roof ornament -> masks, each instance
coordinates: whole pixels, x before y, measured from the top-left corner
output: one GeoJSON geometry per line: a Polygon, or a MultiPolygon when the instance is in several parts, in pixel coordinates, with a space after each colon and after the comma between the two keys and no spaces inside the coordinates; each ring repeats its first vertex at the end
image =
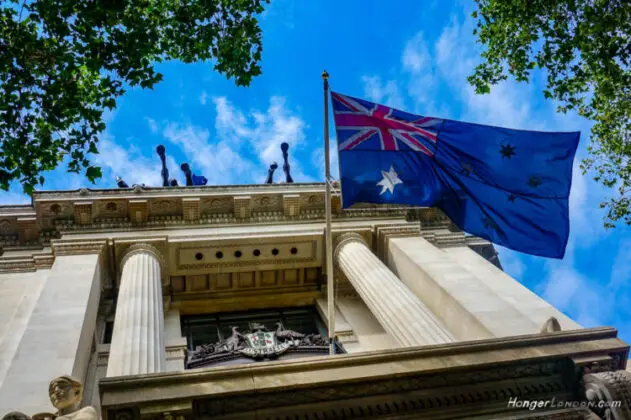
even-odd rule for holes
{"type": "Polygon", "coordinates": [[[190,168],[189,164],[185,162],[186,163],[182,163],[180,167],[184,173],[186,178],[186,186],[195,186],[206,185],[208,181],[204,176],[199,176],[194,174],[190,168]]]}
{"type": "Polygon", "coordinates": [[[129,188],[129,185],[123,180],[118,176],[115,177],[118,187],[121,188],[129,188]]]}
{"type": "Polygon", "coordinates": [[[292,176],[291,178],[290,170],[290,166],[288,162],[288,152],[289,144],[285,142],[283,142],[280,147],[283,154],[284,163],[283,168],[286,178],[286,183],[292,183],[294,182],[292,176]]]}
{"type": "Polygon", "coordinates": [[[275,170],[278,168],[278,164],[276,162],[272,162],[268,170],[268,175],[265,183],[268,184],[273,184],[273,177],[275,170]]]}
{"type": "Polygon", "coordinates": [[[158,145],[156,149],[156,151],[161,160],[162,167],[161,174],[163,181],[163,187],[169,187],[170,185],[169,177],[169,173],[168,169],[166,165],[166,150],[164,145],[158,145]]]}

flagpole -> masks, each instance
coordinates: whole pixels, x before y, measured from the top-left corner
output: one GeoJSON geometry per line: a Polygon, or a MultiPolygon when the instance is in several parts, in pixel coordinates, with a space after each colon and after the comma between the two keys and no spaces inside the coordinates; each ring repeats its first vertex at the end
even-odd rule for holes
{"type": "Polygon", "coordinates": [[[329,124],[328,119],[329,115],[328,104],[329,89],[328,80],[329,74],[324,70],[322,74],[324,93],[324,146],[325,168],[325,217],[326,223],[325,232],[325,236],[327,291],[327,300],[329,347],[330,356],[335,354],[335,312],[334,299],[335,295],[333,267],[333,251],[331,221],[332,217],[331,202],[330,167],[329,136],[329,124]]]}

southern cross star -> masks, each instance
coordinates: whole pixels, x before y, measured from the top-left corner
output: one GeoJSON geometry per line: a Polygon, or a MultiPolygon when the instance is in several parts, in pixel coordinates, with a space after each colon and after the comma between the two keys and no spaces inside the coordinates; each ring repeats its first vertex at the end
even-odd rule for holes
{"type": "Polygon", "coordinates": [[[383,187],[379,195],[383,195],[387,190],[391,193],[395,192],[394,191],[394,187],[398,184],[404,183],[400,179],[398,175],[395,171],[392,165],[388,172],[382,170],[381,172],[383,177],[381,181],[375,185],[383,187]]]}
{"type": "Polygon", "coordinates": [[[510,159],[512,156],[516,154],[515,151],[515,146],[513,146],[509,144],[505,145],[501,145],[500,152],[503,158],[501,159],[506,158],[510,159]]]}

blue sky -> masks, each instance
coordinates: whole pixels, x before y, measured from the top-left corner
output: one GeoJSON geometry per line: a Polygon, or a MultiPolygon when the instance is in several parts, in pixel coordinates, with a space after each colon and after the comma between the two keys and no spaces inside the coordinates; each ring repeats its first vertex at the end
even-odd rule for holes
{"type": "MultiPolygon", "coordinates": [[[[279,145],[284,141],[291,143],[292,171],[295,182],[323,180],[322,85],[320,75],[324,67],[329,71],[332,89],[420,114],[523,129],[582,131],[577,161],[586,154],[590,123],[573,115],[555,114],[555,104],[545,100],[541,93],[543,75],[539,74],[530,84],[506,83],[495,88],[491,95],[476,96],[465,81],[478,60],[479,49],[472,34],[471,2],[401,1],[386,3],[376,0],[314,1],[273,0],[261,17],[264,47],[262,73],[249,88],[239,88],[212,70],[212,63],[185,64],[174,62],[158,66],[165,80],[152,91],[132,90],[118,102],[118,108],[107,116],[108,127],[101,140],[96,162],[103,167],[104,177],[94,186],[79,176],[68,174],[61,168],[48,174],[45,189],[72,189],[82,187],[115,188],[114,175],[120,175],[129,183],[161,184],[155,146],[161,143],[167,147],[170,173],[184,183],[178,163],[188,161],[196,173],[205,175],[211,184],[263,182],[270,160],[282,161],[279,145]]],[[[631,228],[622,225],[612,230],[604,230],[599,202],[611,192],[581,174],[576,164],[570,201],[571,237],[564,260],[549,260],[500,249],[501,259],[506,271],[584,326],[610,325],[618,328],[624,340],[631,341],[631,228]]],[[[0,193],[2,204],[30,202],[16,185],[7,193],[0,193]]]]}

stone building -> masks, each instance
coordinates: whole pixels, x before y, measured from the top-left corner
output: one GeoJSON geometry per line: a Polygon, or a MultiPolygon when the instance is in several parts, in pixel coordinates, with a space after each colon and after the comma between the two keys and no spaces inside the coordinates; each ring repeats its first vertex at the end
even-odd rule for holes
{"type": "Polygon", "coordinates": [[[328,356],[324,234],[324,184],[273,184],[265,185],[117,189],[35,192],[31,205],[0,207],[0,236],[4,253],[0,260],[0,415],[16,410],[30,415],[55,411],[49,399],[49,380],[67,374],[84,383],[82,406],[93,406],[103,419],[309,419],[403,418],[535,419],[631,418],[629,376],[625,372],[629,348],[612,328],[583,328],[503,272],[490,243],[455,230],[449,220],[433,208],[365,207],[341,210],[338,195],[333,197],[336,356],[328,356]]]}

